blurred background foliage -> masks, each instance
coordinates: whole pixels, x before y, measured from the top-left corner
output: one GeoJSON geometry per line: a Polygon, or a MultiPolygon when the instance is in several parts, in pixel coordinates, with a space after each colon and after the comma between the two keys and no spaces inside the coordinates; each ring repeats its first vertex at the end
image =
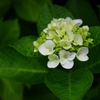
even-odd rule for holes
{"type": "MultiPolygon", "coordinates": [[[[92,26],[91,21],[94,21],[90,19],[93,17],[96,18],[95,16],[92,16],[91,13],[95,13],[96,17],[97,16],[98,20],[100,20],[100,1],[98,0],[60,0],[61,1],[57,0],[0,0],[0,48],[2,48],[9,44],[11,44],[22,37],[31,35],[38,36],[37,27],[37,23],[38,17],[43,8],[46,3],[49,3],[59,5],[69,9],[71,11],[75,18],[81,18],[83,19],[88,17],[86,16],[91,16],[89,19],[90,26],[92,26]],[[81,13],[83,12],[77,13],[77,12],[79,8],[84,10],[84,12],[88,9],[84,9],[84,6],[89,5],[89,9],[90,9],[94,10],[88,14],[89,13],[85,13],[86,14],[81,16],[81,13]],[[83,6],[81,3],[84,2],[86,3],[83,6]],[[77,5],[77,1],[82,1],[82,2],[78,2],[79,4],[78,3],[77,5]],[[74,7],[74,11],[73,9],[72,7],[74,7]]],[[[24,84],[20,83],[5,79],[0,79],[0,96],[1,100],[40,100],[59,100],[45,85],[45,84],[34,85],[24,84]],[[15,91],[17,92],[14,92],[15,91]]],[[[92,87],[87,93],[83,99],[84,100],[100,100],[100,76],[99,74],[95,74],[94,77],[93,89],[92,87]],[[92,94],[94,95],[91,95],[92,94]]],[[[99,25],[99,22],[95,23],[92,25],[99,25]]],[[[85,21],[84,24],[86,23],[85,21]]]]}

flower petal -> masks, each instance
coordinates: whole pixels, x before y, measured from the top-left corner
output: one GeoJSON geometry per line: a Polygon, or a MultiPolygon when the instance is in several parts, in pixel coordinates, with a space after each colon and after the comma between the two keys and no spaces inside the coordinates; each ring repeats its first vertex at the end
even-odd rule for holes
{"type": "Polygon", "coordinates": [[[72,31],[67,31],[67,34],[69,39],[67,40],[72,41],[73,41],[74,37],[74,35],[72,31]]]}
{"type": "Polygon", "coordinates": [[[78,34],[77,33],[74,37],[74,43],[72,44],[77,45],[82,45],[83,43],[82,35],[78,34]]]}
{"type": "Polygon", "coordinates": [[[60,49],[59,55],[60,59],[60,63],[63,64],[65,64],[67,59],[68,59],[68,58],[70,54],[70,52],[69,51],[61,50],[60,49]]]}
{"type": "Polygon", "coordinates": [[[70,54],[70,52],[65,50],[60,50],[59,53],[60,58],[65,57],[63,58],[68,58],[70,54]]]}
{"type": "Polygon", "coordinates": [[[69,17],[66,17],[66,20],[72,21],[73,20],[69,17]]]}
{"type": "Polygon", "coordinates": [[[86,47],[83,47],[79,48],[79,49],[77,53],[77,55],[87,55],[89,53],[89,49],[86,47]]]}
{"type": "Polygon", "coordinates": [[[86,56],[83,55],[79,55],[81,56],[77,56],[77,59],[81,61],[87,61],[89,59],[88,56],[84,55],[86,56]]]}
{"type": "Polygon", "coordinates": [[[79,25],[79,26],[84,22],[80,19],[76,19],[74,20],[73,20],[75,24],[79,25]]]}
{"type": "Polygon", "coordinates": [[[55,68],[59,65],[59,61],[55,60],[53,61],[48,61],[47,65],[49,69],[50,68],[55,68]]]}
{"type": "Polygon", "coordinates": [[[78,60],[83,61],[87,61],[89,59],[87,55],[89,51],[87,47],[81,47],[78,51],[76,56],[78,60]]]}
{"type": "Polygon", "coordinates": [[[62,47],[66,50],[70,49],[72,46],[70,42],[64,41],[60,41],[59,43],[60,47],[62,47]]]}
{"type": "Polygon", "coordinates": [[[87,25],[82,27],[83,28],[88,31],[89,31],[89,27],[87,25]]]}
{"type": "Polygon", "coordinates": [[[45,33],[49,32],[48,31],[48,28],[46,28],[42,31],[45,33]]]}
{"type": "Polygon", "coordinates": [[[53,48],[55,47],[55,43],[51,40],[47,40],[46,42],[40,45],[38,49],[39,49],[39,52],[43,55],[49,55],[53,53],[54,52],[53,48]]]}
{"type": "Polygon", "coordinates": [[[68,60],[73,60],[75,58],[76,54],[76,53],[73,52],[69,54],[71,55],[68,57],[68,60]]]}
{"type": "Polygon", "coordinates": [[[71,69],[73,67],[74,63],[74,61],[72,61],[66,60],[66,63],[65,64],[61,64],[63,68],[67,69],[71,69]]]}
{"type": "Polygon", "coordinates": [[[46,37],[48,39],[53,39],[54,38],[56,33],[53,31],[48,31],[48,33],[46,37]]]}
{"type": "Polygon", "coordinates": [[[62,65],[65,64],[67,59],[66,59],[62,57],[61,59],[60,57],[60,62],[62,65]]]}
{"type": "Polygon", "coordinates": [[[55,54],[51,54],[53,55],[49,55],[48,58],[49,60],[47,64],[48,68],[56,68],[59,64],[59,59],[57,55],[55,54]]]}

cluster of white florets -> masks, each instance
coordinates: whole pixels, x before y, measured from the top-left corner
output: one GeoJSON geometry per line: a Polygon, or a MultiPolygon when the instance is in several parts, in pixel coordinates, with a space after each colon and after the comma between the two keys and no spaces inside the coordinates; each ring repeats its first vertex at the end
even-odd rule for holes
{"type": "Polygon", "coordinates": [[[89,27],[87,26],[80,27],[81,23],[82,25],[82,21],[81,19],[77,19],[73,20],[71,18],[67,17],[68,18],[63,19],[65,18],[54,19],[48,24],[47,28],[44,29],[42,33],[41,31],[41,36],[35,41],[33,42],[34,48],[34,52],[38,52],[39,51],[42,55],[47,56],[48,56],[49,61],[47,62],[47,66],[50,68],[56,68],[59,64],[60,63],[63,68],[67,69],[71,69],[74,65],[74,62],[75,56],[78,60],[83,61],[87,61],[89,59],[87,55],[89,51],[88,46],[92,43],[93,39],[89,37],[91,35],[89,31],[89,27]]]}

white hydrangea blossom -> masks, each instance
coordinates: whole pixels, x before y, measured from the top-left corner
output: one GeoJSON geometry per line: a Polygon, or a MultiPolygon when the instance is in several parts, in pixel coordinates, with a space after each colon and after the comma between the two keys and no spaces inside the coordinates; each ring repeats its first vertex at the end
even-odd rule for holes
{"type": "Polygon", "coordinates": [[[60,62],[63,68],[67,69],[71,69],[73,67],[74,63],[74,61],[73,61],[75,57],[76,54],[74,52],[70,53],[69,51],[64,50],[60,50],[59,54],[60,60],[60,62]]]}
{"type": "Polygon", "coordinates": [[[91,35],[89,31],[89,27],[87,25],[85,26],[80,27],[81,23],[82,25],[82,21],[81,19],[77,19],[73,20],[69,17],[65,18],[61,18],[57,19],[53,18],[53,20],[48,24],[47,28],[44,29],[42,33],[41,31],[41,36],[35,41],[33,42],[34,48],[34,52],[38,52],[39,51],[42,55],[47,56],[48,56],[49,61],[47,63],[48,68],[55,68],[60,64],[63,68],[67,69],[71,69],[74,65],[74,59],[76,58],[80,61],[86,61],[90,58],[88,56],[89,50],[88,48],[89,44],[92,44],[93,39],[89,37],[91,35]]]}

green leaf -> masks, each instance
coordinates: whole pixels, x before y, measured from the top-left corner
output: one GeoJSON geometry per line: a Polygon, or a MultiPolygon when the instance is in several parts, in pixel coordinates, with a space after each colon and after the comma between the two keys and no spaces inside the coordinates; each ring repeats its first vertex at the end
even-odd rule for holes
{"type": "Polygon", "coordinates": [[[1,21],[0,22],[0,48],[5,46],[9,44],[11,44],[17,40],[19,38],[20,32],[18,21],[19,20],[11,20],[7,21],[3,21],[5,22],[1,21]]]}
{"type": "Polygon", "coordinates": [[[99,25],[100,25],[99,21],[95,12],[88,2],[86,1],[88,0],[68,0],[65,5],[65,7],[69,9],[72,13],[75,18],[79,18],[83,20],[83,24],[86,25],[92,26],[99,25]]]}
{"type": "Polygon", "coordinates": [[[0,18],[4,17],[5,14],[9,11],[11,4],[11,0],[0,0],[0,18]]]}
{"type": "Polygon", "coordinates": [[[92,47],[93,47],[99,44],[100,42],[100,26],[93,26],[95,27],[90,27],[91,38],[93,38],[93,43],[92,47]]]}
{"type": "Polygon", "coordinates": [[[81,69],[82,70],[77,70],[73,72],[72,71],[68,72],[66,72],[58,70],[53,70],[51,71],[46,75],[45,82],[49,89],[61,100],[81,100],[84,95],[91,86],[93,81],[93,76],[91,72],[90,71],[81,69]]]}
{"type": "Polygon", "coordinates": [[[5,79],[0,79],[0,96],[2,99],[3,100],[22,100],[23,94],[23,89],[22,84],[17,82],[5,79]]]}
{"type": "Polygon", "coordinates": [[[17,81],[24,83],[30,84],[34,84],[41,83],[44,81],[44,77],[48,70],[47,69],[47,64],[46,66],[47,60],[45,57],[33,57],[35,58],[30,57],[26,57],[17,52],[16,50],[10,47],[7,47],[0,50],[0,77],[3,78],[11,79],[17,81]]]}
{"type": "Polygon", "coordinates": [[[33,43],[37,38],[33,36],[28,36],[24,37],[20,39],[17,41],[12,45],[11,46],[17,50],[17,51],[25,56],[33,57],[34,56],[39,56],[39,53],[34,53],[34,48],[33,43]]]}
{"type": "Polygon", "coordinates": [[[73,18],[72,14],[65,8],[57,5],[53,5],[47,4],[49,5],[45,5],[39,16],[37,23],[39,35],[42,30],[43,32],[43,29],[45,29],[49,23],[50,23],[53,18],[64,18],[69,17],[73,18]]]}
{"type": "Polygon", "coordinates": [[[43,1],[37,0],[14,0],[13,3],[14,8],[17,14],[23,19],[28,21],[32,21],[32,22],[37,20],[39,14],[43,7],[46,3],[50,3],[52,1],[50,0],[41,0],[43,1]]]}

